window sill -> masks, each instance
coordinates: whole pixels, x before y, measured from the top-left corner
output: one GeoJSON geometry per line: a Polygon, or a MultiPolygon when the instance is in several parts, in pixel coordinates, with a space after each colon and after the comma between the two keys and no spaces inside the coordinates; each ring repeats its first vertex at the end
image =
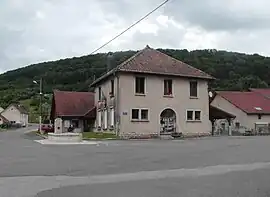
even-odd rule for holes
{"type": "Polygon", "coordinates": [[[200,120],[186,120],[186,122],[203,122],[200,120]]]}
{"type": "Polygon", "coordinates": [[[135,96],[146,96],[146,94],[139,93],[135,93],[135,96]]]}
{"type": "Polygon", "coordinates": [[[173,98],[175,96],[171,95],[163,95],[164,98],[173,98]]]}
{"type": "Polygon", "coordinates": [[[192,96],[190,96],[190,99],[198,99],[198,97],[192,96]]]}
{"type": "Polygon", "coordinates": [[[149,120],[140,120],[132,119],[131,122],[149,122],[149,120]]]}

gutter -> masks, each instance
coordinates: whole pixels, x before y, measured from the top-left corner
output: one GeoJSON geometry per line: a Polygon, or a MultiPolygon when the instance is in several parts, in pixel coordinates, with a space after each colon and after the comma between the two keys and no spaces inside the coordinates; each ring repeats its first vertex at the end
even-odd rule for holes
{"type": "Polygon", "coordinates": [[[120,132],[120,106],[119,108],[120,104],[120,89],[119,76],[114,73],[114,75],[116,78],[116,83],[117,81],[116,88],[117,88],[116,95],[116,107],[115,105],[116,111],[115,109],[116,113],[116,124],[117,126],[116,131],[116,135],[118,136],[120,132]]]}

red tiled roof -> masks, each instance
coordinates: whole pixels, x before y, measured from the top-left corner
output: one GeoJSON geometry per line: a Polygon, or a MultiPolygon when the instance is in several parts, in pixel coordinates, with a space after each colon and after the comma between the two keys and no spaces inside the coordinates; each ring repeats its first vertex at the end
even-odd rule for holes
{"type": "Polygon", "coordinates": [[[185,63],[167,55],[157,50],[151,48],[147,45],[144,49],[140,51],[130,58],[119,65],[114,69],[102,76],[90,85],[94,85],[103,79],[118,71],[127,72],[144,73],[151,74],[168,75],[175,76],[190,77],[206,79],[213,79],[215,78],[206,73],[185,63]]]}
{"type": "Polygon", "coordinates": [[[248,92],[230,91],[219,91],[216,93],[240,109],[248,114],[270,114],[270,99],[267,98],[260,94],[256,92],[248,92]]]}
{"type": "Polygon", "coordinates": [[[259,93],[260,94],[270,99],[270,88],[266,89],[268,88],[263,89],[259,89],[251,88],[250,91],[259,93]]]}
{"type": "Polygon", "coordinates": [[[89,114],[92,109],[94,110],[95,106],[94,99],[94,93],[90,92],[78,92],[64,91],[60,91],[56,90],[58,91],[54,91],[53,99],[54,115],[55,117],[60,116],[76,116],[81,117],[87,115],[85,114],[89,114]]]}

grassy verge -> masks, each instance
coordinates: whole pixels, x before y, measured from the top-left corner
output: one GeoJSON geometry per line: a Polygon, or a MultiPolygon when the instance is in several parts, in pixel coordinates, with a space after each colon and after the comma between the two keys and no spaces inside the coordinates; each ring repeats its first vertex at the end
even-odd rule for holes
{"type": "Polygon", "coordinates": [[[112,133],[92,132],[83,132],[83,139],[119,139],[119,137],[112,133]]]}

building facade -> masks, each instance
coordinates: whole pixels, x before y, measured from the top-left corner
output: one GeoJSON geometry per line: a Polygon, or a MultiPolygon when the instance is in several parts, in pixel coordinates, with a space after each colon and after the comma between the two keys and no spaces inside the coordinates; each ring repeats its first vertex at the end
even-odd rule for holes
{"type": "Polygon", "coordinates": [[[55,90],[53,93],[52,103],[51,110],[51,120],[54,124],[54,133],[61,133],[68,132],[71,127],[73,128],[73,132],[86,132],[91,131],[94,125],[95,115],[94,94],[91,92],[83,92],[63,91],[55,90]]]}
{"type": "MultiPolygon", "coordinates": [[[[234,132],[238,132],[242,133],[246,131],[253,131],[257,133],[260,132],[265,132],[270,133],[270,99],[264,95],[260,93],[259,89],[250,89],[252,90],[247,92],[229,91],[222,91],[216,92],[215,97],[211,103],[211,106],[217,107],[223,110],[236,116],[231,125],[234,132]]],[[[223,127],[227,127],[226,121],[221,121],[221,124],[223,124],[223,127]]]]}
{"type": "Polygon", "coordinates": [[[1,112],[1,115],[7,119],[11,124],[21,124],[22,126],[26,126],[28,125],[28,121],[29,117],[28,112],[21,104],[10,104],[6,109],[1,112]]]}
{"type": "Polygon", "coordinates": [[[95,100],[97,108],[96,127],[96,131],[109,131],[116,132],[119,136],[142,135],[164,135],[176,132],[186,135],[209,135],[211,132],[211,123],[209,120],[209,110],[208,81],[214,78],[205,73],[182,62],[177,60],[147,46],[147,47],[139,52],[129,59],[107,73],[92,84],[95,89],[95,100]]]}

